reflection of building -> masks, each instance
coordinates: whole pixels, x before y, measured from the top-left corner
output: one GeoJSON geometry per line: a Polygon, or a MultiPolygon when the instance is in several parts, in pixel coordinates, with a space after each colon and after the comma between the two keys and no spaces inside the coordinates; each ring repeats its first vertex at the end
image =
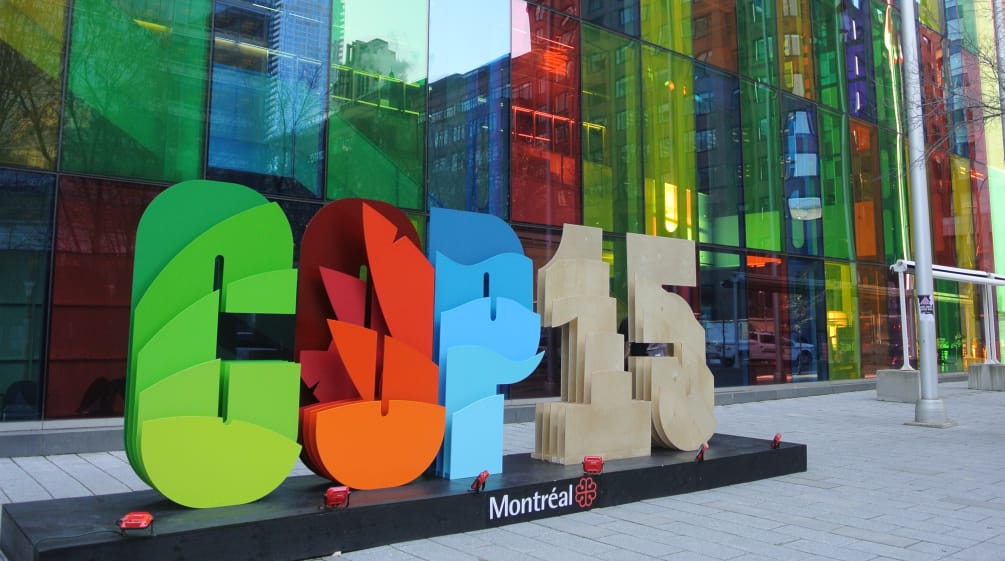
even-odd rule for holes
{"type": "MultiPolygon", "coordinates": [[[[625,233],[687,237],[697,242],[700,286],[684,292],[704,325],[734,328],[734,361],[709,358],[718,385],[869,376],[900,359],[900,334],[915,327],[899,325],[899,302],[887,265],[911,253],[897,7],[883,0],[842,0],[829,9],[808,0],[715,0],[697,3],[614,0],[485,1],[472,8],[467,0],[177,0],[173,2],[86,0],[0,0],[0,65],[15,58],[20,68],[2,75],[0,114],[0,210],[27,204],[40,241],[24,249],[22,212],[0,213],[0,365],[0,388],[25,376],[47,392],[37,414],[47,419],[75,417],[89,385],[123,375],[132,231],[147,202],[164,186],[192,177],[244,182],[279,202],[299,233],[324,201],[355,196],[387,201],[409,211],[421,232],[430,206],[489,212],[511,222],[538,268],[551,257],[565,222],[604,226],[604,257],[612,263],[611,291],[626,309],[625,233]],[[773,333],[782,344],[772,360],[767,337],[757,339],[756,362],[749,361],[750,333],[773,333]],[[791,350],[813,345],[810,367],[794,361],[791,350]],[[792,206],[793,200],[819,200],[820,208],[792,206]],[[443,34],[464,40],[434,41],[443,34]]],[[[1005,266],[1005,163],[998,133],[987,133],[967,102],[982,90],[978,55],[964,40],[989,23],[976,18],[966,2],[923,1],[920,39],[935,263],[988,270],[1005,266]]],[[[949,350],[943,370],[979,360],[988,344],[976,328],[984,309],[979,295],[950,283],[937,286],[938,336],[949,350]]],[[[536,385],[515,387],[513,395],[534,396],[554,390],[558,365],[545,359],[536,385]]]]}
{"type": "Polygon", "coordinates": [[[216,2],[214,17],[214,53],[210,143],[210,176],[243,182],[250,185],[268,184],[281,191],[309,195],[320,190],[323,152],[320,146],[325,105],[324,92],[327,82],[327,28],[328,13],[309,0],[273,2],[274,6],[240,0],[216,2]]]}
{"type": "Polygon", "coordinates": [[[509,75],[510,57],[504,57],[463,74],[448,76],[429,85],[427,137],[427,174],[429,184],[437,186],[429,194],[429,206],[464,209],[504,216],[508,215],[508,202],[501,197],[508,183],[509,171],[504,162],[508,161],[509,138],[502,133],[509,128],[509,90],[502,80],[509,75]]]}

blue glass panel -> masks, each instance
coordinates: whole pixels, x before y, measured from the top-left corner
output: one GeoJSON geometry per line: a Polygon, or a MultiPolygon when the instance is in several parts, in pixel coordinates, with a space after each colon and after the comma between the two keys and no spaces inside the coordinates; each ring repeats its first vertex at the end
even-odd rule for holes
{"type": "Polygon", "coordinates": [[[509,217],[509,194],[510,28],[511,6],[508,2],[471,2],[467,0],[430,0],[429,88],[426,153],[429,206],[488,213],[504,218],[509,217]]]}
{"type": "Polygon", "coordinates": [[[330,5],[309,0],[217,0],[214,10],[214,50],[212,79],[208,177],[242,183],[264,192],[311,198],[321,197],[323,164],[322,139],[328,83],[330,5]]]}

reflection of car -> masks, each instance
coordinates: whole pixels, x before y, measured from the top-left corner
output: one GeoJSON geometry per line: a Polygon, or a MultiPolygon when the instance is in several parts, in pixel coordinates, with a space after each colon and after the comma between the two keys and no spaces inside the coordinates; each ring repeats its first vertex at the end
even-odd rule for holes
{"type": "MultiPolygon", "coordinates": [[[[748,348],[750,362],[777,361],[776,338],[774,333],[753,331],[749,333],[748,348]]],[[[810,370],[813,363],[813,345],[801,342],[795,342],[788,338],[782,337],[782,357],[791,359],[793,371],[798,373],[810,370]]]]}

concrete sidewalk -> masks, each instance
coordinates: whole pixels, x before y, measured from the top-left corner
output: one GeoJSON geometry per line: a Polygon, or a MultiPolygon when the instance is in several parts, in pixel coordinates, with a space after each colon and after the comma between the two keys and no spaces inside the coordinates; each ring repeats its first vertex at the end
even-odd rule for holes
{"type": "MultiPolygon", "coordinates": [[[[1005,561],[1005,393],[967,390],[965,381],[940,384],[949,418],[959,424],[946,430],[905,426],[914,416],[914,405],[876,401],[875,390],[715,407],[721,433],[768,438],[781,431],[784,440],[808,444],[808,472],[714,490],[646,501],[493,529],[402,543],[344,554],[337,558],[357,560],[563,560],[734,559],[740,561],[834,559],[844,561],[914,560],[1005,561]]],[[[121,492],[147,488],[131,471],[122,452],[0,459],[0,501],[7,502],[121,492]]],[[[533,447],[533,424],[506,424],[506,453],[528,452],[533,447]]],[[[300,466],[295,474],[308,473],[300,466]]]]}

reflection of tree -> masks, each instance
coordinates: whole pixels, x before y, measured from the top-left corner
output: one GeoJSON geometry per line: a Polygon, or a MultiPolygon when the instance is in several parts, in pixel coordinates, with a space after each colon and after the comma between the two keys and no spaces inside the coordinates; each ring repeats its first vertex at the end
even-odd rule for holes
{"type": "Polygon", "coordinates": [[[275,102],[275,129],[269,135],[278,140],[272,151],[271,173],[292,178],[308,190],[316,194],[319,184],[320,154],[320,126],[323,119],[323,101],[327,84],[322,65],[301,61],[297,80],[274,78],[276,91],[275,102]],[[298,150],[310,150],[302,157],[298,154],[298,150]]]}
{"type": "Polygon", "coordinates": [[[140,165],[136,135],[123,135],[129,128],[115,125],[125,124],[127,114],[134,119],[149,102],[131,93],[135,91],[135,82],[150,71],[144,67],[157,64],[159,57],[154,56],[149,39],[139,36],[144,31],[109,2],[93,1],[79,2],[74,9],[73,36],[67,85],[69,92],[65,113],[64,138],[68,168],[93,171],[106,169],[103,161],[114,155],[129,155],[126,159],[140,165]]]}
{"type": "Polygon", "coordinates": [[[59,100],[55,81],[44,73],[21,54],[8,45],[0,43],[0,98],[0,161],[52,169],[55,163],[55,142],[59,100]]]}

